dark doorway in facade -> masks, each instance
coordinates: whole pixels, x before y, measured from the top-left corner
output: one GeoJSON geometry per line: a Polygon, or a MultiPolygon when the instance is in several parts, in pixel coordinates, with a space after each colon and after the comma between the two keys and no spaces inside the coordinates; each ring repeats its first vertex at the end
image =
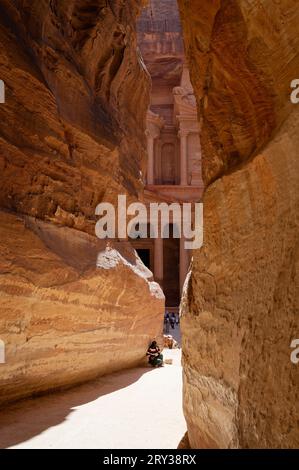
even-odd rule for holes
{"type": "Polygon", "coordinates": [[[180,238],[174,238],[173,235],[174,228],[173,224],[169,224],[169,238],[164,238],[163,243],[164,262],[163,265],[163,288],[166,299],[166,307],[177,307],[180,302],[180,278],[179,274],[180,270],[179,266],[180,258],[180,238]]]}
{"type": "Polygon", "coordinates": [[[151,269],[151,258],[150,249],[139,249],[141,248],[137,249],[137,252],[144,265],[149,269],[151,269]]]}

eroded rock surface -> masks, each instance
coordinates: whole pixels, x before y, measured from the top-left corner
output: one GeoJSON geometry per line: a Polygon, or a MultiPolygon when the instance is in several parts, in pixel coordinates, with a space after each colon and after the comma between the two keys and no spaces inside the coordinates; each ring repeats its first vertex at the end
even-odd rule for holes
{"type": "Polygon", "coordinates": [[[162,332],[164,302],[162,293],[129,246],[99,247],[94,235],[95,207],[102,201],[114,202],[118,194],[127,194],[130,200],[136,200],[142,187],[140,171],[146,163],[145,118],[149,100],[149,80],[137,51],[135,23],[142,1],[35,0],[30,2],[3,0],[0,7],[0,77],[5,83],[6,103],[0,105],[0,189],[1,261],[0,278],[1,304],[0,337],[6,342],[6,364],[0,366],[0,402],[85,380],[92,377],[136,364],[144,355],[150,339],[162,332]]]}
{"type": "Polygon", "coordinates": [[[159,287],[152,279],[152,275],[136,256],[130,244],[113,244],[109,246],[86,234],[66,227],[60,227],[30,218],[22,219],[10,214],[0,212],[1,237],[0,242],[1,257],[0,270],[1,282],[0,287],[1,299],[0,336],[6,344],[6,364],[1,364],[0,387],[0,403],[9,400],[86,380],[119,369],[136,365],[144,360],[146,346],[151,339],[158,336],[162,329],[163,296],[159,287]]]}
{"type": "Polygon", "coordinates": [[[299,335],[298,247],[299,181],[299,108],[290,102],[291,82],[299,74],[298,6],[290,0],[260,2],[195,0],[191,2],[180,0],[186,45],[194,88],[198,98],[203,156],[203,172],[207,188],[204,199],[204,247],[194,254],[194,259],[182,306],[182,321],[184,376],[184,408],[191,448],[204,447],[299,447],[298,367],[290,362],[290,342],[299,335]]]}
{"type": "Polygon", "coordinates": [[[141,188],[140,169],[146,160],[145,115],[149,100],[149,79],[144,70],[136,49],[135,19],[141,2],[133,0],[127,2],[107,1],[35,1],[28,3],[3,0],[0,7],[1,18],[0,41],[0,75],[6,86],[6,105],[0,106],[1,134],[1,164],[1,206],[10,209],[94,233],[94,208],[102,199],[114,201],[116,194],[125,191],[136,197],[141,188]]]}

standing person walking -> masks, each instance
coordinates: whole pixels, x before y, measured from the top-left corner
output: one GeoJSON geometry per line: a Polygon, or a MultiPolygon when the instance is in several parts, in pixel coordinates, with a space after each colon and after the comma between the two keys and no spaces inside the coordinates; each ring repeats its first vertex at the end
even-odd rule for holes
{"type": "Polygon", "coordinates": [[[165,333],[168,334],[169,334],[169,329],[170,319],[169,314],[166,310],[165,318],[164,319],[165,329],[165,333]]]}
{"type": "Polygon", "coordinates": [[[174,329],[176,320],[175,315],[176,314],[172,313],[170,319],[170,324],[172,328],[173,329],[174,329]]]}

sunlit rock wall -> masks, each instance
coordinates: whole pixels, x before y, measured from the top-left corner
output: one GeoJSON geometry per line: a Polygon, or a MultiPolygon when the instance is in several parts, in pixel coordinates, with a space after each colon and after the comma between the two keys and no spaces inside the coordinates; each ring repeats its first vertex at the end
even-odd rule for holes
{"type": "Polygon", "coordinates": [[[207,187],[204,199],[204,247],[195,254],[182,305],[183,360],[184,372],[184,407],[191,447],[263,447],[299,447],[298,367],[290,362],[290,341],[299,336],[298,208],[299,196],[299,107],[290,102],[290,82],[299,75],[298,5],[291,0],[235,1],[180,0],[186,48],[199,110],[203,156],[203,172],[207,187]]]}
{"type": "Polygon", "coordinates": [[[145,116],[149,101],[149,80],[137,51],[135,23],[142,1],[35,0],[30,2],[2,0],[0,6],[0,79],[5,82],[6,102],[0,105],[0,293],[1,297],[0,336],[6,347],[6,364],[0,366],[0,402],[75,383],[114,370],[134,365],[143,359],[149,340],[162,332],[164,296],[129,244],[114,245],[109,248],[98,242],[94,235],[96,205],[102,201],[115,202],[118,194],[127,194],[130,200],[136,200],[142,188],[140,172],[146,164],[145,116]]]}

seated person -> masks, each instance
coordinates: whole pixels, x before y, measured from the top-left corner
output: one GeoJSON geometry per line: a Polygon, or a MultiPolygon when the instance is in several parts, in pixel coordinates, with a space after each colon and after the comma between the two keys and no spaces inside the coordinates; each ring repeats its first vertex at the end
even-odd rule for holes
{"type": "Polygon", "coordinates": [[[163,355],[162,355],[159,347],[158,346],[156,341],[153,341],[148,349],[147,354],[148,357],[149,355],[149,364],[150,364],[154,367],[159,367],[163,366],[163,355]]]}

